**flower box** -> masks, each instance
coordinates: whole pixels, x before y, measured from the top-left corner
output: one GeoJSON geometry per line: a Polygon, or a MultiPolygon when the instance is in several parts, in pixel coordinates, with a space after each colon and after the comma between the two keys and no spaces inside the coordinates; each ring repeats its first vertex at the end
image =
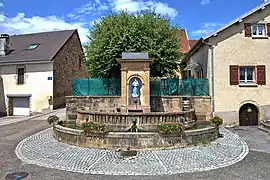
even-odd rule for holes
{"type": "Polygon", "coordinates": [[[135,150],[123,150],[125,151],[120,151],[121,156],[126,157],[132,157],[137,156],[137,151],[135,150]]]}

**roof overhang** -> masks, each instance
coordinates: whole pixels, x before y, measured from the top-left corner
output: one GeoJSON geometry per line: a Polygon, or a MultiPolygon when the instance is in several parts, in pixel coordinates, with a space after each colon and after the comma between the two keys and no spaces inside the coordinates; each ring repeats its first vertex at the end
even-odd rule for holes
{"type": "Polygon", "coordinates": [[[246,13],[235,19],[226,24],[222,27],[220,28],[216,31],[211,33],[202,39],[206,40],[211,37],[213,36],[217,36],[217,34],[231,26],[237,23],[241,23],[243,20],[244,19],[249,16],[255,13],[260,10],[264,10],[266,7],[266,6],[270,5],[270,1],[267,1],[254,8],[246,13]]]}
{"type": "Polygon", "coordinates": [[[216,37],[218,34],[219,33],[224,30],[237,23],[241,23],[243,20],[244,19],[249,16],[260,10],[264,10],[266,6],[270,5],[270,0],[269,0],[258,6],[246,13],[230,22],[225,25],[216,31],[211,33],[205,37],[200,39],[189,51],[183,59],[182,58],[181,64],[183,63],[187,63],[191,56],[200,48],[204,45],[204,42],[207,42],[210,37],[216,37]]]}
{"type": "Polygon", "coordinates": [[[199,49],[203,46],[204,42],[203,44],[203,38],[202,38],[200,39],[196,42],[196,43],[190,50],[183,59],[182,58],[181,64],[184,63],[188,62],[189,58],[199,49]]]}
{"type": "Polygon", "coordinates": [[[12,65],[27,64],[38,64],[47,63],[51,63],[54,61],[48,60],[50,59],[46,60],[31,60],[33,61],[26,60],[10,61],[1,61],[1,58],[0,60],[0,66],[3,65],[12,65]]]}
{"type": "Polygon", "coordinates": [[[192,64],[188,64],[184,69],[186,71],[191,70],[192,71],[196,71],[201,69],[202,67],[202,65],[198,63],[190,63],[192,64]]]}

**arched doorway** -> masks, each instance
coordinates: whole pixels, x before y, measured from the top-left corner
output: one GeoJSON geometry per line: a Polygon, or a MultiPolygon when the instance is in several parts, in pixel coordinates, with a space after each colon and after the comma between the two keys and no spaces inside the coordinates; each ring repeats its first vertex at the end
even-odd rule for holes
{"type": "Polygon", "coordinates": [[[250,103],[246,103],[248,104],[245,104],[240,108],[239,113],[239,125],[242,126],[254,126],[258,125],[258,110],[256,106],[250,103]]]}

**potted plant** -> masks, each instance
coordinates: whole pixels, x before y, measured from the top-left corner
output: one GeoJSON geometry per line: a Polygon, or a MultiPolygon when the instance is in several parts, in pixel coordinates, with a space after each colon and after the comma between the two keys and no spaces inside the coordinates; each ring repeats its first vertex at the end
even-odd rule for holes
{"type": "Polygon", "coordinates": [[[137,151],[132,147],[128,146],[126,150],[124,150],[120,151],[121,156],[126,157],[135,157],[137,155],[137,151]]]}
{"type": "Polygon", "coordinates": [[[222,118],[218,116],[214,116],[214,117],[210,119],[211,124],[217,127],[218,127],[223,124],[223,119],[222,118]]]}
{"type": "Polygon", "coordinates": [[[47,122],[51,125],[51,124],[55,125],[53,124],[58,123],[59,119],[59,117],[55,115],[52,115],[47,118],[47,122]]]}
{"type": "MultiPolygon", "coordinates": [[[[223,124],[223,119],[222,118],[218,116],[214,116],[214,117],[210,119],[210,123],[213,125],[217,128],[219,128],[219,126],[223,124]]],[[[219,130],[218,132],[218,137],[223,137],[223,135],[219,133],[219,130]]]]}
{"type": "Polygon", "coordinates": [[[85,135],[87,136],[91,135],[98,136],[103,136],[106,132],[105,128],[105,124],[97,123],[99,122],[87,121],[89,122],[85,122],[82,124],[82,128],[83,130],[85,135]]]}
{"type": "Polygon", "coordinates": [[[169,134],[181,133],[185,128],[183,123],[177,122],[167,122],[159,124],[158,125],[157,127],[159,132],[160,133],[164,135],[169,134]]]}

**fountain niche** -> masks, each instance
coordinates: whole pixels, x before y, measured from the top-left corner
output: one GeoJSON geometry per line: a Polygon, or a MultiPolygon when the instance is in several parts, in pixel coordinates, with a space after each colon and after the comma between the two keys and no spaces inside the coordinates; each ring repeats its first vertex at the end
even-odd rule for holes
{"type": "Polygon", "coordinates": [[[154,60],[149,58],[147,53],[122,53],[122,58],[117,60],[121,67],[121,109],[117,112],[97,112],[81,109],[77,111],[76,127],[82,127],[83,123],[88,122],[94,122],[104,124],[106,129],[106,133],[91,133],[86,136],[82,129],[59,125],[54,125],[53,130],[54,137],[59,141],[83,147],[117,149],[124,149],[132,147],[136,149],[172,148],[173,147],[184,147],[190,145],[195,145],[202,142],[215,140],[218,136],[218,128],[211,126],[207,123],[203,123],[197,124],[195,117],[195,109],[190,109],[186,111],[172,112],[151,112],[150,103],[150,67],[154,60]],[[180,123],[184,125],[185,130],[179,133],[163,134],[158,131],[158,125],[164,123],[180,123]]]}

